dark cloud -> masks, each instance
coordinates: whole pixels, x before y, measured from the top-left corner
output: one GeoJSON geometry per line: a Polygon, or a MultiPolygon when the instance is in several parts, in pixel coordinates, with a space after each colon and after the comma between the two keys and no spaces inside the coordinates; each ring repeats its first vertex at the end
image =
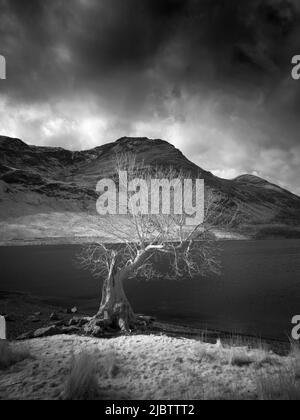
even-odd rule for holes
{"type": "Polygon", "coordinates": [[[64,91],[74,89],[86,89],[92,86],[98,86],[100,90],[106,82],[114,76],[118,80],[126,78],[127,74],[132,72],[137,74],[148,69],[159,50],[175,30],[175,21],[180,18],[182,12],[185,8],[184,1],[170,0],[157,3],[149,0],[99,0],[55,0],[51,1],[31,0],[27,2],[16,0],[1,0],[1,47],[10,64],[10,79],[5,88],[23,99],[36,100],[54,95],[64,87],[64,91]]]}
{"type": "Polygon", "coordinates": [[[293,47],[289,40],[298,32],[299,15],[294,4],[287,1],[246,0],[242,2],[237,0],[164,0],[160,1],[146,0],[29,0],[25,3],[21,0],[1,0],[1,47],[10,62],[10,81],[6,88],[26,99],[38,99],[62,90],[98,86],[100,90],[108,79],[126,80],[128,73],[140,75],[153,67],[167,52],[171,54],[172,45],[180,63],[169,63],[169,68],[160,68],[162,75],[179,84],[227,83],[228,88],[239,83],[265,83],[271,74],[276,77],[288,68],[293,47]]]}
{"type": "Polygon", "coordinates": [[[54,144],[76,148],[89,147],[125,134],[147,135],[168,138],[204,167],[225,175],[246,171],[255,172],[275,180],[300,192],[297,185],[299,152],[298,133],[300,129],[299,117],[300,85],[291,79],[291,57],[300,53],[300,6],[298,0],[33,0],[0,0],[0,53],[6,56],[8,67],[8,80],[1,84],[0,109],[3,132],[21,135],[33,143],[54,144]],[[282,166],[276,172],[274,161],[282,166]],[[257,156],[253,161],[251,153],[257,156]],[[216,150],[224,152],[221,156],[216,150]]]}

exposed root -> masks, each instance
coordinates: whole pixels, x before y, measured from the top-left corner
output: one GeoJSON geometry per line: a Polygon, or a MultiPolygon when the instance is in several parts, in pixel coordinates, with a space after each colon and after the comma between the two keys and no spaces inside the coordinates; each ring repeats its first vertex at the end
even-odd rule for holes
{"type": "Polygon", "coordinates": [[[154,318],[140,315],[135,315],[132,313],[129,318],[126,319],[119,315],[112,316],[110,317],[106,315],[106,317],[102,316],[98,314],[89,321],[84,327],[84,332],[88,335],[96,337],[102,337],[105,333],[110,332],[114,332],[118,331],[124,334],[130,334],[134,332],[144,330],[148,328],[155,319],[154,318]]]}

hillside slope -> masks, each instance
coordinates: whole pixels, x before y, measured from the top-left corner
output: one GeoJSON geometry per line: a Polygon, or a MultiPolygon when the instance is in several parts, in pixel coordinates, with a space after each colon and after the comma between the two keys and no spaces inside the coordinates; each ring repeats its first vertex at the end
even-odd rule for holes
{"type": "Polygon", "coordinates": [[[112,177],[114,173],[114,162],[116,154],[131,152],[136,154],[137,162],[142,162],[150,166],[174,167],[190,174],[194,177],[204,178],[207,187],[221,193],[225,212],[230,215],[238,210],[238,218],[234,231],[254,235],[265,230],[267,235],[277,233],[291,235],[299,235],[300,219],[300,198],[281,188],[251,175],[245,175],[232,180],[221,179],[202,169],[190,161],[178,150],[166,141],[143,138],[123,138],[113,143],[106,144],[91,150],[76,152],[56,148],[29,146],[20,140],[0,136],[0,243],[7,243],[26,240],[42,241],[54,238],[67,238],[67,242],[84,237],[98,236],[97,225],[96,202],[97,196],[95,190],[97,182],[104,177],[112,177]]]}

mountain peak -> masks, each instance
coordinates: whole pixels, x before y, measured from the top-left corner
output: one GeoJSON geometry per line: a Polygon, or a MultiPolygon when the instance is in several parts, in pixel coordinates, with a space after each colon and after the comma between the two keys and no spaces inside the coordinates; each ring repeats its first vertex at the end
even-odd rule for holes
{"type": "Polygon", "coordinates": [[[154,145],[153,144],[157,145],[162,144],[168,145],[173,148],[175,147],[170,143],[164,140],[158,139],[151,139],[147,137],[130,137],[124,136],[126,137],[122,137],[114,143],[123,144],[148,144],[154,145]]]}
{"type": "Polygon", "coordinates": [[[124,136],[120,138],[115,141],[117,143],[127,142],[134,141],[147,141],[151,140],[147,137],[132,137],[124,136]]]}

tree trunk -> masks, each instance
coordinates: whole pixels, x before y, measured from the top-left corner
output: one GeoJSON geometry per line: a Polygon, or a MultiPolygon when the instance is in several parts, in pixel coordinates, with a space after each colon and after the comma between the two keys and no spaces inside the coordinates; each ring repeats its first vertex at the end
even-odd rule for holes
{"type": "Polygon", "coordinates": [[[125,294],[123,285],[124,281],[130,277],[130,274],[135,272],[144,262],[148,255],[148,249],[139,253],[135,261],[130,265],[117,272],[116,271],[116,254],[112,260],[109,274],[103,285],[102,298],[99,310],[97,314],[85,328],[85,333],[100,337],[106,327],[111,327],[117,329],[119,329],[124,332],[128,332],[142,321],[144,322],[141,316],[137,317],[135,316],[131,306],[125,294]]]}
{"type": "Polygon", "coordinates": [[[107,326],[114,328],[119,328],[120,330],[128,332],[134,326],[135,318],[134,313],[124,291],[123,282],[128,276],[126,270],[117,274],[111,273],[103,285],[102,298],[99,310],[95,318],[96,323],[99,322],[107,326]]]}

